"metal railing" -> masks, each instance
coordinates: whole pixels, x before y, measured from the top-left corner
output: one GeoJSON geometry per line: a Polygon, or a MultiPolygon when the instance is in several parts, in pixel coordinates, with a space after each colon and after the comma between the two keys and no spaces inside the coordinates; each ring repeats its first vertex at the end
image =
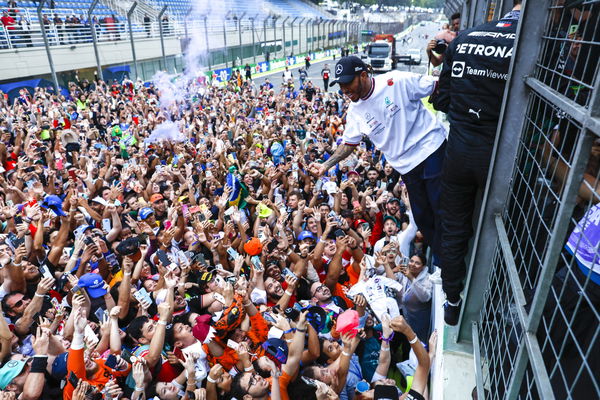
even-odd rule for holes
{"type": "MultiPolygon", "coordinates": [[[[600,0],[573,2],[537,0],[524,0],[510,76],[504,96],[500,123],[473,254],[459,336],[459,340],[473,340],[478,392],[479,399],[585,399],[600,398],[600,156],[600,82],[599,76],[600,34],[600,0]]],[[[497,17],[501,2],[488,2],[483,9],[475,10],[480,19],[471,17],[476,25],[492,15],[497,17]]]]}

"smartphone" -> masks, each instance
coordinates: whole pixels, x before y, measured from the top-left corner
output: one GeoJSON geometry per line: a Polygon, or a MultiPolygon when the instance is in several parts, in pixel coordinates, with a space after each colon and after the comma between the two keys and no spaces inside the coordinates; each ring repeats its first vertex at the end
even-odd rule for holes
{"type": "Polygon", "coordinates": [[[370,224],[365,222],[366,223],[362,223],[361,226],[363,230],[364,231],[370,229],[370,224]]]}
{"type": "Polygon", "coordinates": [[[68,173],[70,178],[71,179],[75,181],[76,180],[76,176],[75,171],[74,169],[70,169],[69,171],[68,169],[68,173]]]}
{"type": "Polygon", "coordinates": [[[200,207],[196,206],[195,206],[191,207],[190,206],[189,211],[192,214],[199,212],[200,210],[201,212],[200,207]]]}
{"type": "Polygon", "coordinates": [[[256,271],[263,271],[264,268],[260,259],[261,258],[257,256],[253,256],[252,258],[251,256],[251,262],[253,266],[256,271]]]}
{"type": "Polygon", "coordinates": [[[355,200],[352,203],[353,207],[356,209],[360,208],[361,206],[360,207],[360,202],[355,200]]]}
{"type": "Polygon", "coordinates": [[[272,315],[268,312],[264,312],[263,315],[263,319],[264,317],[265,321],[273,324],[276,324],[277,322],[272,315]]]}
{"type": "Polygon", "coordinates": [[[108,218],[104,218],[103,220],[102,218],[102,229],[107,233],[112,229],[111,222],[112,221],[108,218]]]}
{"type": "Polygon", "coordinates": [[[296,275],[287,267],[283,269],[281,274],[284,278],[288,276],[292,276],[292,277],[296,278],[296,275]]]}
{"type": "Polygon", "coordinates": [[[121,352],[121,358],[123,359],[129,363],[131,363],[131,361],[132,353],[128,350],[124,348],[123,348],[121,352]]]}
{"type": "Polygon", "coordinates": [[[46,264],[42,264],[41,266],[40,264],[39,270],[41,274],[44,278],[50,278],[54,279],[54,277],[50,271],[46,264]]]}
{"type": "Polygon", "coordinates": [[[56,311],[58,311],[60,308],[60,303],[57,298],[52,297],[51,296],[50,301],[56,311]]]}
{"type": "Polygon", "coordinates": [[[18,237],[15,233],[11,232],[12,233],[9,233],[7,237],[6,242],[12,249],[14,251],[19,247],[25,242],[25,238],[18,238],[18,237]]]}
{"type": "Polygon", "coordinates": [[[228,339],[227,343],[227,347],[229,347],[237,351],[239,346],[240,345],[236,342],[230,339],[228,339]]]}
{"type": "Polygon", "coordinates": [[[103,318],[106,310],[100,307],[101,308],[96,309],[96,310],[94,313],[99,322],[103,321],[103,318]]]}
{"type": "Polygon", "coordinates": [[[75,374],[75,373],[71,371],[68,377],[68,382],[75,388],[77,387],[79,383],[79,379],[75,374]]]}
{"type": "Polygon", "coordinates": [[[233,261],[239,257],[239,254],[234,248],[230,247],[227,250],[227,252],[233,261]]]}
{"type": "Polygon", "coordinates": [[[215,293],[217,292],[213,293],[213,298],[217,301],[224,305],[225,304],[225,300],[223,296],[219,293],[215,293]]]}
{"type": "Polygon", "coordinates": [[[346,236],[345,232],[341,229],[336,229],[334,232],[334,236],[337,238],[345,237],[346,236]]]}
{"type": "Polygon", "coordinates": [[[172,226],[172,222],[169,220],[165,221],[164,224],[165,230],[169,230],[172,226]]]}
{"type": "Polygon", "coordinates": [[[144,302],[148,303],[152,303],[152,300],[149,294],[144,287],[139,290],[133,293],[133,295],[136,300],[140,303],[144,302]]]}
{"type": "Polygon", "coordinates": [[[105,366],[109,368],[114,370],[117,364],[117,357],[113,354],[109,354],[105,362],[105,366]]]}
{"type": "Polygon", "coordinates": [[[19,225],[22,224],[23,220],[21,216],[17,215],[14,216],[14,221],[15,225],[19,225]]]}
{"type": "Polygon", "coordinates": [[[274,251],[277,247],[279,245],[279,241],[276,239],[274,239],[270,241],[267,246],[267,251],[270,253],[274,251]]]}
{"type": "Polygon", "coordinates": [[[224,215],[226,216],[230,216],[236,211],[235,207],[229,207],[226,211],[225,209],[224,215]]]}
{"type": "Polygon", "coordinates": [[[171,261],[167,254],[164,250],[158,250],[156,253],[159,260],[163,267],[167,268],[171,263],[171,261]]]}
{"type": "Polygon", "coordinates": [[[99,342],[99,338],[93,330],[90,325],[86,325],[84,331],[84,337],[86,340],[86,342],[89,341],[93,343],[93,345],[97,344],[99,342]]]}

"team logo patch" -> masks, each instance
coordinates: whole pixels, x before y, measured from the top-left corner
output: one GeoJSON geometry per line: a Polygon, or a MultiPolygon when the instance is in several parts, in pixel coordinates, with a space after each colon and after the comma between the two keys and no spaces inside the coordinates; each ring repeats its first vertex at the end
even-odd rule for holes
{"type": "Polygon", "coordinates": [[[343,70],[343,66],[340,64],[339,63],[336,67],[336,72],[335,70],[336,75],[340,76],[343,70]]]}
{"type": "Polygon", "coordinates": [[[387,81],[387,85],[389,86],[392,86],[394,83],[393,78],[391,78],[387,81]]]}
{"type": "Polygon", "coordinates": [[[462,78],[465,70],[465,62],[459,61],[454,61],[452,66],[452,70],[451,77],[462,78]]]}
{"type": "Polygon", "coordinates": [[[500,22],[496,24],[496,27],[508,27],[512,26],[512,23],[508,22],[500,22]]]}
{"type": "Polygon", "coordinates": [[[391,99],[390,101],[389,97],[385,97],[385,102],[386,106],[389,106],[391,103],[391,99]]]}

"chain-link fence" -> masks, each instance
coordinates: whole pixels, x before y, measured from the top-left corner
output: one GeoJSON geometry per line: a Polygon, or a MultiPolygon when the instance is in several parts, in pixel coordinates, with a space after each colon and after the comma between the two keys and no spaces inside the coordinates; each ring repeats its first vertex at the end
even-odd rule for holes
{"type": "MultiPolygon", "coordinates": [[[[486,191],[476,247],[472,275],[461,328],[473,323],[472,335],[478,381],[478,399],[600,399],[600,97],[599,93],[600,25],[600,0],[525,0],[523,4],[510,78],[502,106],[503,110],[489,184],[486,191]],[[479,283],[482,289],[471,289],[479,283]]],[[[487,1],[477,12],[480,23],[499,16],[500,1],[487,1]]],[[[456,9],[456,3],[450,3],[447,9],[456,9]]]]}

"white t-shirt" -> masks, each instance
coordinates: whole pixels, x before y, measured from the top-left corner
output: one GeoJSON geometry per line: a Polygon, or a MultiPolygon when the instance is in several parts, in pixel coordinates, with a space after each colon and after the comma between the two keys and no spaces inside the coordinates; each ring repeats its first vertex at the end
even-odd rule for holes
{"type": "Polygon", "coordinates": [[[435,87],[435,79],[431,77],[407,72],[393,71],[372,78],[373,88],[368,97],[350,105],[347,114],[347,124],[343,136],[344,142],[349,145],[359,145],[363,135],[368,136],[375,146],[382,151],[390,165],[402,174],[409,172],[423,161],[442,145],[448,134],[442,125],[424,106],[420,99],[431,94],[435,87]]]}

